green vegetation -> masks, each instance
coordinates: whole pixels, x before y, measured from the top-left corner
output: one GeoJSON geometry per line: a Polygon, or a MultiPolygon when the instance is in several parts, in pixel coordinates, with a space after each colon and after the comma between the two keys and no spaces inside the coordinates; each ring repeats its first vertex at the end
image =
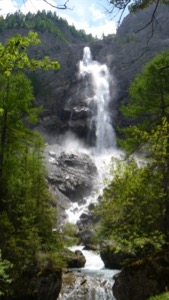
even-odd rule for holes
{"type": "MultiPolygon", "coordinates": [[[[151,130],[155,130],[156,126],[160,124],[163,117],[166,117],[169,122],[169,85],[168,87],[169,69],[168,67],[169,63],[169,51],[165,51],[158,55],[147,64],[141,74],[137,76],[131,85],[129,91],[130,96],[130,100],[128,104],[122,107],[122,112],[126,117],[130,118],[131,122],[135,123],[138,129],[150,132],[151,130]]],[[[121,142],[121,145],[130,153],[134,151],[138,148],[139,149],[141,144],[139,139],[134,139],[133,126],[131,126],[124,130],[125,136],[125,140],[121,142]]]]}
{"type": "Polygon", "coordinates": [[[79,42],[88,42],[93,40],[93,38],[91,34],[86,34],[84,30],[76,30],[76,29],[73,25],[69,25],[67,21],[57,16],[57,14],[50,11],[46,12],[44,9],[43,11],[39,11],[35,14],[34,14],[30,12],[29,13],[25,15],[20,12],[16,12],[13,14],[7,14],[6,18],[1,17],[0,20],[0,32],[1,32],[5,29],[11,29],[15,28],[16,29],[27,28],[27,29],[36,31],[41,32],[48,32],[53,34],[66,43],[71,42],[75,39],[79,42]]]}
{"type": "Polygon", "coordinates": [[[9,276],[7,272],[8,272],[11,267],[12,269],[12,266],[9,261],[5,260],[2,260],[1,251],[0,254],[0,297],[4,295],[4,294],[8,294],[8,292],[10,289],[10,285],[12,281],[9,276]]]}
{"type": "MultiPolygon", "coordinates": [[[[112,7],[110,11],[110,12],[114,12],[115,9],[121,10],[123,16],[124,11],[128,8],[131,13],[135,13],[140,10],[142,10],[148,7],[153,4],[157,5],[155,11],[158,7],[159,3],[158,1],[154,0],[133,0],[135,1],[129,0],[120,0],[122,1],[116,0],[110,0],[108,1],[112,7]]],[[[168,5],[168,0],[163,0],[159,2],[162,3],[168,5]]],[[[153,18],[152,19],[153,21],[153,18]]]]}
{"type": "Polygon", "coordinates": [[[169,300],[169,292],[165,292],[167,293],[164,293],[160,295],[153,297],[149,298],[149,300],[169,300]]]}
{"type": "Polygon", "coordinates": [[[65,223],[62,230],[62,233],[64,241],[64,245],[68,246],[66,247],[72,246],[78,244],[77,230],[77,226],[74,224],[69,223],[65,223]]]}
{"type": "Polygon", "coordinates": [[[168,66],[169,56],[169,52],[165,52],[156,57],[146,65],[141,75],[137,76],[130,88],[130,94],[131,98],[128,104],[121,110],[130,118],[135,120],[135,125],[130,127],[125,130],[126,139],[122,143],[129,155],[133,153],[137,150],[141,153],[143,163],[137,163],[133,156],[128,156],[127,162],[120,162],[116,170],[113,170],[113,179],[104,190],[103,196],[98,206],[98,214],[100,215],[101,223],[99,233],[101,237],[108,238],[116,242],[119,248],[127,247],[129,251],[133,252],[138,256],[145,256],[149,253],[154,253],[162,249],[169,241],[169,139],[169,90],[168,86],[169,70],[168,66]]]}
{"type": "Polygon", "coordinates": [[[40,136],[30,129],[30,124],[37,121],[38,113],[41,108],[33,108],[33,91],[30,80],[23,74],[24,69],[35,70],[39,68],[46,70],[59,68],[58,62],[52,61],[47,57],[41,60],[29,59],[27,52],[29,46],[40,44],[40,42],[36,33],[31,32],[26,36],[17,35],[8,40],[5,46],[0,43],[0,246],[2,257],[0,255],[0,280],[1,284],[0,293],[6,296],[10,294],[21,295],[25,293],[29,293],[28,284],[28,279],[32,270],[38,265],[43,265],[43,261],[51,261],[58,267],[61,263],[61,258],[59,254],[63,246],[58,233],[52,232],[52,228],[56,226],[56,211],[50,207],[51,197],[48,191],[47,183],[45,178],[46,174],[43,162],[43,142],[40,136]]]}

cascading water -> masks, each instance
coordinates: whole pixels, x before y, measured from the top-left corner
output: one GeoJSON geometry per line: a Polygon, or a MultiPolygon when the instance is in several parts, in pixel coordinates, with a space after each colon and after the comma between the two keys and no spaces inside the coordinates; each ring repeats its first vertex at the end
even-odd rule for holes
{"type": "MultiPolygon", "coordinates": [[[[83,80],[87,82],[86,87],[86,99],[90,107],[92,107],[92,115],[90,121],[92,127],[94,123],[96,140],[95,147],[93,150],[88,149],[88,152],[97,166],[98,174],[97,183],[90,196],[84,199],[85,204],[81,205],[77,203],[73,203],[70,209],[67,210],[69,221],[75,223],[79,220],[81,214],[88,211],[88,207],[90,203],[94,203],[98,201],[98,191],[101,193],[103,189],[103,180],[108,174],[106,174],[112,156],[119,157],[120,152],[116,148],[116,139],[109,112],[110,96],[110,76],[108,68],[105,64],[101,64],[96,61],[92,60],[92,56],[89,47],[84,48],[83,58],[79,64],[79,77],[83,80]]],[[[70,249],[73,250],[81,250],[86,258],[86,262],[85,267],[81,269],[80,276],[78,272],[77,280],[73,289],[65,289],[66,293],[59,298],[64,299],[76,300],[80,299],[87,300],[113,300],[114,298],[112,293],[113,277],[118,271],[116,270],[109,270],[104,268],[104,264],[98,254],[90,251],[83,250],[83,246],[75,246],[70,249]],[[86,280],[87,284],[82,283],[78,276],[86,280]]]]}
{"type": "Polygon", "coordinates": [[[96,129],[96,153],[103,153],[104,149],[113,148],[117,145],[116,144],[115,132],[114,131],[109,113],[110,95],[110,86],[109,84],[110,80],[110,76],[108,68],[105,64],[101,64],[98,62],[92,59],[91,51],[89,47],[85,47],[84,49],[82,62],[80,60],[79,67],[79,75],[83,78],[87,77],[91,77],[91,81],[93,90],[93,96],[90,101],[94,101],[95,113],[90,121],[93,127],[93,122],[96,129]]]}
{"type": "MultiPolygon", "coordinates": [[[[87,83],[86,88],[85,99],[91,109],[90,125],[95,127],[95,138],[96,136],[95,148],[90,148],[80,147],[75,143],[76,146],[72,149],[72,135],[69,139],[70,143],[62,143],[61,147],[65,147],[63,152],[74,153],[84,152],[91,157],[97,167],[98,175],[95,181],[95,185],[89,197],[82,198],[81,201],[72,202],[71,206],[66,210],[68,222],[76,224],[82,213],[88,213],[88,206],[92,203],[96,203],[98,200],[98,196],[103,192],[103,184],[104,178],[108,176],[110,163],[112,156],[118,159],[123,155],[120,151],[116,149],[116,141],[115,132],[112,125],[109,106],[111,98],[110,95],[110,76],[108,68],[105,64],[101,64],[91,58],[92,56],[89,48],[85,46],[84,51],[83,58],[79,63],[79,77],[87,83]]],[[[81,246],[80,250],[82,250],[86,258],[86,266],[76,273],[76,279],[71,287],[66,284],[58,299],[64,300],[67,299],[72,300],[76,300],[80,299],[85,300],[113,300],[114,298],[112,293],[113,277],[117,270],[106,270],[99,254],[88,251],[83,251],[81,246]]],[[[58,165],[57,154],[52,152],[52,163],[58,165]]],[[[73,173],[65,176],[68,181],[73,173]]],[[[79,246],[75,246],[72,250],[79,249],[79,246]]],[[[63,187],[60,183],[60,188],[64,191],[63,187]]],[[[62,152],[63,150],[57,150],[57,152],[62,152]]],[[[63,170],[66,170],[65,164],[63,170]]],[[[69,181],[66,183],[69,187],[69,181]]],[[[50,150],[54,151],[51,147],[50,150]]]]}
{"type": "Polygon", "coordinates": [[[114,281],[112,277],[119,272],[116,270],[109,270],[104,268],[104,265],[101,259],[97,254],[90,251],[84,250],[82,246],[74,246],[69,249],[73,251],[78,249],[82,251],[86,258],[86,263],[84,268],[82,268],[80,273],[76,270],[73,271],[78,273],[76,273],[76,280],[73,285],[73,288],[66,286],[64,295],[60,295],[59,300],[67,300],[65,299],[74,300],[80,300],[78,299],[87,300],[115,300],[112,293],[112,286],[114,281]]]}
{"type": "Polygon", "coordinates": [[[98,171],[98,177],[96,181],[96,185],[91,194],[87,199],[85,197],[85,204],[80,206],[76,203],[72,204],[71,208],[66,211],[69,217],[69,222],[76,223],[83,212],[85,212],[90,203],[96,203],[98,198],[98,193],[102,193],[104,178],[108,176],[108,172],[110,163],[112,156],[119,158],[121,155],[120,151],[116,149],[116,137],[114,129],[112,125],[109,106],[111,98],[110,93],[110,82],[111,78],[108,67],[104,64],[101,64],[95,60],[92,59],[92,55],[89,47],[85,47],[83,51],[83,57],[79,64],[79,78],[86,82],[85,95],[86,99],[85,99],[91,109],[92,113],[90,120],[91,128],[94,124],[96,135],[96,141],[94,149],[90,150],[89,148],[87,151],[92,157],[96,164],[98,171]]]}

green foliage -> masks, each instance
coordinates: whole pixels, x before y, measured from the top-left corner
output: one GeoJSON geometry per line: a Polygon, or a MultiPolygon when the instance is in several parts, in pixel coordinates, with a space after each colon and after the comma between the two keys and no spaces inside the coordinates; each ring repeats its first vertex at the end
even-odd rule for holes
{"type": "Polygon", "coordinates": [[[151,297],[150,296],[149,300],[169,300],[169,292],[167,292],[160,295],[151,297]]]}
{"type": "Polygon", "coordinates": [[[61,40],[66,43],[71,42],[75,38],[80,41],[82,42],[92,41],[93,39],[92,35],[90,34],[87,35],[84,30],[76,30],[76,29],[73,25],[69,25],[67,21],[57,16],[57,14],[50,11],[46,12],[44,9],[43,11],[39,11],[35,14],[34,14],[30,12],[25,15],[19,11],[14,13],[15,14],[7,14],[6,18],[1,17],[0,22],[0,29],[1,33],[6,28],[10,29],[17,28],[17,29],[22,28],[26,28],[40,32],[48,32],[53,34],[61,40]]]}
{"type": "Polygon", "coordinates": [[[77,226],[75,224],[69,223],[65,223],[62,230],[63,240],[64,238],[64,244],[69,247],[70,246],[76,245],[78,243],[77,232],[77,226]]]}
{"type": "MultiPolygon", "coordinates": [[[[161,118],[166,117],[169,121],[169,88],[168,84],[169,72],[169,51],[164,51],[159,55],[155,56],[144,68],[142,73],[135,78],[129,89],[130,99],[129,104],[123,105],[121,109],[123,114],[127,117],[141,130],[149,132],[159,124],[161,124],[161,118]]],[[[133,131],[134,127],[131,126],[123,130],[127,139],[121,142],[121,144],[127,151],[131,152],[135,150],[140,144],[139,140],[133,140],[133,131]]]]}
{"type": "MultiPolygon", "coordinates": [[[[124,11],[127,7],[131,13],[135,13],[140,10],[142,10],[156,3],[156,0],[133,0],[135,1],[127,0],[109,0],[110,5],[113,5],[112,12],[114,8],[124,11]]],[[[169,1],[167,0],[162,0],[161,3],[163,3],[167,5],[169,4],[169,1]]]]}
{"type": "Polygon", "coordinates": [[[148,144],[146,151],[146,156],[142,158],[147,161],[143,164],[137,163],[134,159],[127,162],[120,162],[115,170],[113,170],[113,179],[104,190],[103,196],[98,206],[98,213],[101,219],[100,236],[105,238],[109,238],[117,242],[122,247],[126,247],[138,253],[143,248],[142,255],[146,247],[153,252],[158,251],[164,244],[168,242],[169,214],[168,173],[169,168],[167,163],[169,158],[168,146],[169,132],[169,125],[165,117],[160,125],[154,130],[149,134],[136,128],[134,132],[135,138],[139,139],[142,144],[148,144]]]}
{"type": "MultiPolygon", "coordinates": [[[[29,69],[33,70],[40,68],[47,70],[50,68],[58,69],[58,63],[52,61],[46,57],[41,60],[29,59],[27,52],[27,48],[31,45],[35,45],[40,42],[36,34],[31,32],[26,36],[17,35],[11,38],[5,46],[0,45],[0,64],[1,68],[0,75],[0,174],[0,246],[2,253],[3,261],[0,260],[0,270],[2,270],[2,278],[4,283],[2,291],[5,297],[9,294],[8,279],[8,275],[12,280],[9,290],[17,296],[20,292],[21,282],[24,282],[24,277],[28,270],[38,265],[39,261],[39,253],[43,253],[60,266],[61,261],[60,250],[64,247],[57,232],[53,233],[52,230],[56,225],[56,210],[51,208],[50,204],[51,200],[46,181],[46,172],[43,163],[43,142],[40,136],[30,129],[30,124],[36,122],[40,108],[33,108],[33,91],[30,80],[24,74],[22,70],[29,69]],[[10,262],[13,267],[5,269],[5,266],[9,266],[6,260],[10,262]],[[8,269],[8,273],[4,272],[8,269]]],[[[24,293],[28,292],[24,285],[24,293]]]]}
{"type": "Polygon", "coordinates": [[[1,74],[6,75],[6,77],[8,77],[14,72],[17,70],[28,69],[35,70],[39,68],[46,70],[53,69],[59,69],[59,63],[56,61],[51,61],[49,57],[47,57],[47,56],[40,60],[33,59],[29,58],[28,54],[27,53],[28,47],[38,45],[40,42],[37,33],[33,32],[29,32],[27,36],[21,36],[20,34],[16,34],[15,36],[8,40],[5,46],[4,47],[1,43],[0,46],[0,66],[1,74]]]}
{"type": "Polygon", "coordinates": [[[1,250],[0,252],[0,296],[2,296],[6,293],[10,293],[10,285],[12,281],[9,276],[8,273],[9,269],[13,268],[12,267],[11,263],[9,261],[5,260],[3,260],[1,254],[1,250]]]}
{"type": "Polygon", "coordinates": [[[122,111],[124,115],[132,120],[134,125],[130,126],[125,129],[125,134],[126,138],[121,143],[127,152],[127,154],[141,154],[142,159],[141,163],[134,159],[134,156],[128,156],[128,161],[120,163],[113,174],[114,177],[112,181],[104,191],[103,196],[98,208],[101,219],[100,235],[114,240],[122,247],[127,247],[139,255],[146,255],[146,253],[158,251],[169,242],[169,88],[168,84],[169,72],[169,52],[166,51],[157,56],[146,65],[142,73],[136,77],[129,90],[131,98],[128,104],[122,107],[122,111]]]}

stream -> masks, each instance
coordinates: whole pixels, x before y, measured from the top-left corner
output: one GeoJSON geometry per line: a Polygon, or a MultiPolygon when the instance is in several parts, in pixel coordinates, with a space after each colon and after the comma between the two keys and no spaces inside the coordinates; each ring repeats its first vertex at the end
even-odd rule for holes
{"type": "Polygon", "coordinates": [[[81,250],[84,255],[86,259],[86,263],[84,268],[78,269],[74,269],[70,271],[69,276],[73,273],[77,277],[74,277],[73,284],[69,283],[68,285],[66,280],[64,285],[64,275],[63,278],[63,290],[64,292],[59,295],[59,300],[67,300],[65,299],[74,300],[115,300],[112,292],[112,288],[114,281],[112,277],[120,271],[118,270],[110,270],[104,268],[104,264],[100,257],[97,253],[87,250],[83,250],[83,246],[75,246],[68,248],[72,251],[81,250]]]}

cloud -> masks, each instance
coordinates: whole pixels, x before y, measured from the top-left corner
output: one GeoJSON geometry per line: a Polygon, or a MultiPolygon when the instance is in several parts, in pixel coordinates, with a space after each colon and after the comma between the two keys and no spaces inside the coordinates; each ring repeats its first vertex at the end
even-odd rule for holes
{"type": "Polygon", "coordinates": [[[98,38],[102,38],[103,34],[105,36],[111,34],[115,34],[116,32],[116,26],[114,22],[110,21],[107,21],[97,26],[89,27],[91,28],[86,28],[86,32],[89,33],[93,33],[91,34],[95,37],[96,35],[98,38]]]}
{"type": "MultiPolygon", "coordinates": [[[[109,20],[102,7],[97,4],[99,0],[95,3],[91,4],[91,0],[82,0],[77,2],[77,0],[70,0],[68,4],[72,10],[59,10],[53,7],[46,3],[42,0],[0,0],[0,6],[2,9],[1,11],[2,15],[6,15],[8,13],[14,13],[18,8],[25,14],[29,12],[35,13],[39,10],[41,11],[43,10],[55,12],[57,13],[57,15],[67,20],[70,25],[74,25],[78,29],[83,29],[86,33],[91,34],[95,37],[101,38],[103,34],[105,35],[112,34],[116,32],[116,25],[114,21],[109,20]]],[[[62,1],[48,0],[52,5],[56,6],[57,4],[64,3],[64,0],[62,1]]]]}
{"type": "MultiPolygon", "coordinates": [[[[21,13],[28,14],[26,13],[31,12],[36,13],[39,9],[40,11],[44,10],[49,11],[49,10],[54,12],[55,10],[56,12],[56,8],[55,8],[50,5],[46,3],[42,0],[35,0],[37,1],[30,0],[26,0],[26,2],[25,0],[21,6],[20,5],[20,10],[23,12],[21,13]]],[[[56,2],[52,0],[50,0],[50,2],[54,7],[56,4],[56,2]]]]}
{"type": "Polygon", "coordinates": [[[13,13],[18,9],[18,5],[17,1],[11,0],[0,0],[0,4],[1,12],[0,10],[1,15],[5,16],[6,15],[9,13],[13,13]]]}
{"type": "Polygon", "coordinates": [[[89,8],[90,13],[91,11],[91,19],[92,17],[93,21],[97,21],[102,19],[106,17],[105,16],[104,14],[101,10],[97,9],[95,4],[92,4],[89,8]]]}

